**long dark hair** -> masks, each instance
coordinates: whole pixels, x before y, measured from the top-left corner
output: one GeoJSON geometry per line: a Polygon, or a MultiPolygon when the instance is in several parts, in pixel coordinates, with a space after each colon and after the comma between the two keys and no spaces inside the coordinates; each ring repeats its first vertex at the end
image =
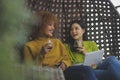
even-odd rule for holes
{"type": "Polygon", "coordinates": [[[71,28],[74,23],[76,23],[80,25],[82,29],[85,29],[85,33],[83,35],[83,41],[88,40],[87,37],[87,32],[86,34],[87,30],[86,32],[86,26],[84,22],[84,21],[79,20],[75,20],[70,23],[69,32],[68,30],[69,37],[67,41],[67,44],[69,44],[72,51],[75,51],[74,48],[73,44],[74,46],[74,41],[75,41],[70,34],[71,28]]]}

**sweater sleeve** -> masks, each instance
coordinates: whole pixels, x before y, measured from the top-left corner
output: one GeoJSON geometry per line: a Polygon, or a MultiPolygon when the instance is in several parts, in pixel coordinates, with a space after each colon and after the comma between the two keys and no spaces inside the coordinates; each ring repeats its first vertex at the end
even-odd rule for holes
{"type": "Polygon", "coordinates": [[[95,51],[99,49],[97,46],[97,43],[96,42],[92,42],[91,40],[92,50],[93,51],[95,51]]]}
{"type": "Polygon", "coordinates": [[[63,57],[62,62],[66,64],[67,67],[71,66],[71,63],[70,58],[68,52],[65,47],[63,43],[60,41],[60,49],[62,56],[63,57]]]}
{"type": "Polygon", "coordinates": [[[25,45],[24,48],[24,57],[25,63],[32,62],[34,57],[33,57],[31,49],[29,46],[25,45]]]}

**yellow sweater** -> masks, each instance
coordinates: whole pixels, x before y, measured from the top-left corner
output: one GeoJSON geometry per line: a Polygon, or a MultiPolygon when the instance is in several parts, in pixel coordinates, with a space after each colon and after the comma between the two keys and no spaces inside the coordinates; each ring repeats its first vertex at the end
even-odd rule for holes
{"type": "Polygon", "coordinates": [[[57,63],[62,62],[64,62],[68,68],[71,64],[71,62],[66,49],[65,48],[64,44],[58,39],[54,39],[52,38],[51,40],[53,44],[53,47],[50,52],[46,53],[44,57],[45,58],[41,58],[40,56],[40,52],[42,45],[44,45],[47,41],[48,43],[48,38],[40,38],[29,42],[25,44],[24,53],[25,61],[33,61],[36,63],[34,64],[47,66],[54,67],[57,63]]]}

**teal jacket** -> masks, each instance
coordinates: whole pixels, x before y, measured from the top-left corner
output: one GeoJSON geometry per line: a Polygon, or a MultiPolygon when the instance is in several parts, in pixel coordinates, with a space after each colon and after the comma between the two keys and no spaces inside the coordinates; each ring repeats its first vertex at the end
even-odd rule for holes
{"type": "MultiPolygon", "coordinates": [[[[70,46],[67,44],[65,44],[66,47],[68,51],[72,64],[83,63],[84,57],[84,55],[82,53],[78,52],[73,52],[70,50],[70,46]]],[[[97,44],[95,42],[91,41],[84,41],[83,44],[87,52],[90,52],[98,50],[97,44]]]]}

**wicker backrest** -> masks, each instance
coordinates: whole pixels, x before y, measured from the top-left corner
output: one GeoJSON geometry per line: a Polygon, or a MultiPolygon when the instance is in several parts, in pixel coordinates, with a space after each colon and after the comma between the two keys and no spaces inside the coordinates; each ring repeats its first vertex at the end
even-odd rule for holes
{"type": "Polygon", "coordinates": [[[55,14],[59,17],[59,23],[60,21],[59,29],[59,33],[58,37],[64,42],[70,37],[67,34],[68,30],[70,25],[69,25],[71,20],[76,20],[74,19],[82,20],[86,22],[87,34],[88,39],[96,42],[97,43],[99,48],[105,50],[104,58],[105,58],[110,55],[114,55],[120,58],[120,16],[113,6],[109,0],[28,0],[26,3],[26,4],[31,10],[33,12],[40,10],[47,10],[54,13],[55,14]]]}

